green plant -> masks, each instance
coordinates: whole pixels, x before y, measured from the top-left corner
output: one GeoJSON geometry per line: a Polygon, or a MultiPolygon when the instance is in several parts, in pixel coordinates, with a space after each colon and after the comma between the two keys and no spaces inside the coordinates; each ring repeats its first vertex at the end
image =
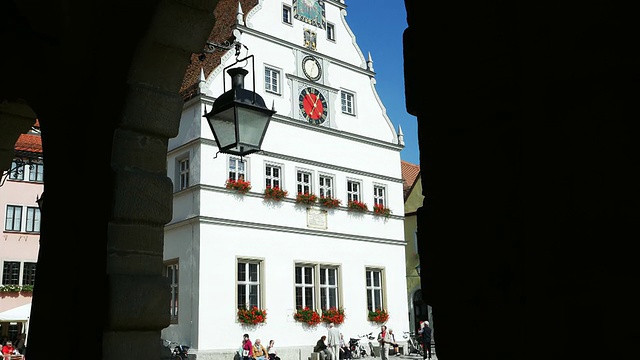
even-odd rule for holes
{"type": "Polygon", "coordinates": [[[391,214],[391,210],[388,208],[384,207],[384,205],[380,204],[375,204],[373,208],[373,210],[375,214],[380,216],[389,217],[391,214]]]}
{"type": "Polygon", "coordinates": [[[321,322],[321,316],[316,311],[307,307],[303,308],[298,308],[294,314],[294,320],[304,323],[311,326],[315,326],[321,322]]]}
{"type": "Polygon", "coordinates": [[[350,211],[355,211],[364,212],[368,211],[368,207],[365,203],[355,200],[350,200],[347,206],[350,211]]]}
{"type": "Polygon", "coordinates": [[[384,309],[376,309],[373,311],[369,311],[368,316],[368,320],[373,322],[380,323],[384,323],[388,320],[389,316],[388,312],[384,309]]]}
{"type": "Polygon", "coordinates": [[[322,322],[329,323],[333,323],[336,325],[341,324],[343,323],[345,318],[344,309],[342,308],[331,307],[331,308],[323,310],[322,313],[322,322]]]}
{"type": "Polygon", "coordinates": [[[315,204],[317,200],[317,196],[316,195],[311,193],[306,192],[304,193],[298,193],[296,198],[296,202],[298,203],[311,204],[315,204]]]}
{"type": "Polygon", "coordinates": [[[264,323],[266,320],[267,314],[266,310],[254,306],[250,309],[242,308],[238,309],[238,313],[237,314],[239,323],[254,325],[261,323],[264,323]]]}
{"type": "Polygon", "coordinates": [[[8,285],[0,285],[0,292],[18,292],[22,290],[22,286],[18,285],[10,284],[8,285]]]}
{"type": "Polygon", "coordinates": [[[245,194],[251,189],[251,183],[242,179],[235,180],[230,178],[230,179],[226,180],[225,187],[228,189],[236,190],[238,193],[245,194]]]}
{"type": "Polygon", "coordinates": [[[267,186],[264,191],[264,199],[269,200],[280,201],[288,195],[288,191],[284,190],[283,190],[277,186],[273,187],[269,186],[267,186]]]}
{"type": "Polygon", "coordinates": [[[340,206],[341,202],[341,200],[330,197],[332,196],[328,196],[326,197],[320,197],[319,202],[322,206],[329,208],[334,208],[340,206]]]}

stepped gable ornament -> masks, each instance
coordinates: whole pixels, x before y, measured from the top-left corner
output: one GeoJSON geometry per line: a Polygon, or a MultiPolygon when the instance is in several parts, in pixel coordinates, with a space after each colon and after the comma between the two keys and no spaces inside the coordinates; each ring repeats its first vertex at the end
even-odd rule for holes
{"type": "Polygon", "coordinates": [[[303,46],[308,49],[316,51],[317,40],[317,36],[315,32],[309,29],[304,29],[304,42],[303,46]]]}

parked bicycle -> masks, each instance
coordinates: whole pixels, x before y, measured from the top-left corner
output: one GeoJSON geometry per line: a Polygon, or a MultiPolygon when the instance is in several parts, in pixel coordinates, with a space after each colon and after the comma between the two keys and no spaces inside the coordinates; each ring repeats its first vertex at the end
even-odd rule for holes
{"type": "Polygon", "coordinates": [[[185,345],[180,344],[176,342],[164,339],[163,340],[163,345],[171,352],[170,359],[173,360],[188,360],[188,351],[190,347],[185,345]]]}
{"type": "Polygon", "coordinates": [[[356,359],[363,358],[369,355],[367,352],[366,347],[362,344],[361,339],[369,339],[370,355],[374,357],[373,347],[370,341],[374,339],[371,332],[367,334],[360,335],[356,338],[350,338],[349,342],[349,346],[351,351],[351,355],[352,359],[356,359]]]}
{"type": "Polygon", "coordinates": [[[409,354],[416,353],[414,354],[419,354],[420,356],[424,356],[424,351],[422,347],[422,345],[418,339],[416,338],[415,333],[411,332],[404,331],[403,334],[403,338],[407,340],[409,354]]]}

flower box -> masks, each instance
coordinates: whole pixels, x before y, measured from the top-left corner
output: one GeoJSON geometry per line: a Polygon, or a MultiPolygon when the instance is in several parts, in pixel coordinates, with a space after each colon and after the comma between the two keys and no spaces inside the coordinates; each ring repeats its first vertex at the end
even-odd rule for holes
{"type": "Polygon", "coordinates": [[[236,190],[238,193],[245,194],[251,189],[251,182],[247,181],[241,179],[237,180],[231,179],[226,180],[225,187],[228,189],[232,190],[236,190]]]}
{"type": "Polygon", "coordinates": [[[347,206],[350,211],[353,211],[364,212],[368,211],[368,207],[365,203],[358,201],[353,200],[355,201],[350,200],[347,206]]]}
{"type": "Polygon", "coordinates": [[[317,196],[316,195],[311,193],[306,192],[304,193],[298,193],[296,198],[296,202],[298,203],[309,204],[315,204],[317,200],[317,196]]]}
{"type": "Polygon", "coordinates": [[[389,217],[391,214],[391,210],[383,205],[381,204],[375,204],[373,208],[374,215],[375,214],[379,216],[389,217]]]}
{"type": "Polygon", "coordinates": [[[257,308],[259,307],[254,306],[253,308],[247,309],[243,308],[239,309],[237,314],[239,323],[242,323],[252,325],[263,323],[266,321],[267,314],[266,310],[257,308]]]}
{"type": "Polygon", "coordinates": [[[288,195],[288,191],[284,190],[283,190],[277,186],[273,187],[269,186],[267,186],[264,191],[264,199],[267,200],[281,201],[283,199],[288,195]]]}
{"type": "Polygon", "coordinates": [[[368,318],[369,321],[379,323],[384,323],[388,321],[389,316],[388,312],[384,309],[377,309],[373,311],[369,311],[368,318]]]}
{"type": "Polygon", "coordinates": [[[333,323],[336,325],[342,324],[343,323],[345,318],[344,309],[342,308],[331,307],[331,308],[322,311],[322,322],[327,323],[333,323]]]}
{"type": "Polygon", "coordinates": [[[306,307],[305,308],[297,309],[294,315],[294,320],[300,322],[304,323],[310,326],[314,326],[318,324],[322,321],[321,316],[316,311],[306,307]]]}
{"type": "Polygon", "coordinates": [[[341,200],[330,197],[332,196],[328,196],[326,197],[320,197],[319,200],[319,204],[327,208],[335,208],[341,205],[341,200]]]}

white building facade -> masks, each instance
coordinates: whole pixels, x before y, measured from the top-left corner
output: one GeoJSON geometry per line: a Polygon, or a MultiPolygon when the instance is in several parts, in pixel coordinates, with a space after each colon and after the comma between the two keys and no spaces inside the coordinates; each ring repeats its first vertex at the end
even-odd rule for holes
{"type": "Polygon", "coordinates": [[[368,321],[369,310],[383,308],[390,314],[387,324],[401,341],[403,331],[410,331],[406,290],[403,187],[400,152],[404,146],[401,131],[396,132],[376,92],[372,58],[365,58],[348,26],[345,1],[292,0],[262,1],[244,14],[239,6],[236,29],[240,31],[241,58],[250,53],[254,60],[237,64],[248,70],[243,87],[254,90],[263,97],[268,107],[277,110],[271,121],[260,152],[243,157],[219,153],[204,114],[224,91],[230,89],[230,77],[222,70],[237,60],[234,49],[222,56],[222,64],[200,82],[200,94],[185,103],[178,136],[169,142],[168,175],[174,182],[173,220],[165,227],[164,251],[165,269],[172,283],[172,324],[164,330],[161,337],[191,346],[191,353],[202,359],[226,358],[240,346],[244,332],[254,340],[259,337],[265,346],[274,338],[282,360],[305,360],[319,337],[328,333],[324,323],[311,327],[294,320],[295,309],[306,306],[319,311],[333,306],[345,309],[345,321],[337,326],[346,339],[379,330],[381,324],[368,321]],[[238,307],[255,305],[267,311],[266,322],[249,326],[238,321],[238,307]],[[318,196],[330,195],[342,202],[337,208],[296,203],[296,194],[307,191],[318,196]],[[252,189],[244,195],[224,186],[228,178],[249,180],[252,189]],[[289,193],[282,201],[264,200],[266,185],[278,186],[289,193]],[[367,204],[368,212],[351,211],[347,206],[351,199],[367,204]],[[391,216],[380,216],[373,211],[375,203],[391,210],[391,216]]]}

